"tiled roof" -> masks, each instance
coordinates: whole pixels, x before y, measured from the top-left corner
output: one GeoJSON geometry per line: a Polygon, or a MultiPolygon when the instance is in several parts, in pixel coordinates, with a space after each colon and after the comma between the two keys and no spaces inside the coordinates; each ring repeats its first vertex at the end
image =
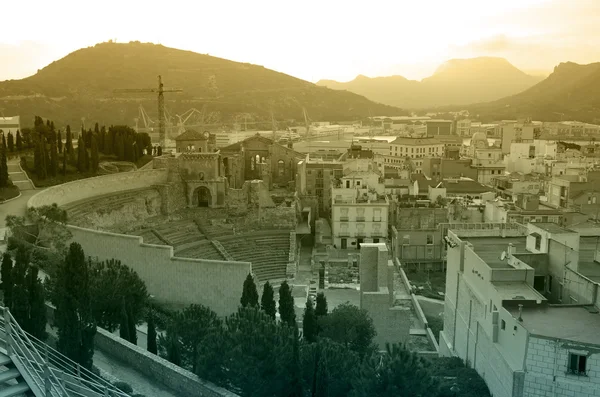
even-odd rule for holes
{"type": "Polygon", "coordinates": [[[191,129],[188,129],[183,133],[179,135],[174,139],[177,141],[185,141],[206,140],[207,138],[203,135],[205,134],[191,129]]]}

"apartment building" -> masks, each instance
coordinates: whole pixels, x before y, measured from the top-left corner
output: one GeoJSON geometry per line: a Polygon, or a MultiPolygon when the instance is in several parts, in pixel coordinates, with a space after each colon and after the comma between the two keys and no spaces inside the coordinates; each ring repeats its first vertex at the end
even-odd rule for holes
{"type": "Polygon", "coordinates": [[[331,207],[331,187],[335,184],[336,180],[341,180],[343,173],[343,163],[336,160],[325,160],[318,158],[312,158],[308,154],[305,159],[300,161],[297,168],[298,172],[297,178],[296,191],[300,197],[312,197],[317,203],[316,208],[312,208],[314,214],[318,217],[322,217],[329,218],[331,207]]]}
{"type": "Polygon", "coordinates": [[[501,143],[502,153],[507,154],[509,153],[513,142],[528,142],[532,141],[540,135],[542,127],[541,123],[528,121],[523,122],[500,124],[501,143]]]}
{"type": "Polygon", "coordinates": [[[433,119],[426,121],[426,134],[431,137],[441,135],[452,135],[454,131],[453,130],[454,120],[449,120],[433,119]]]}
{"type": "Polygon", "coordinates": [[[554,176],[548,183],[547,191],[548,205],[554,208],[566,210],[575,210],[587,214],[597,216],[600,211],[600,171],[592,171],[582,175],[568,175],[554,176]]]}
{"type": "Polygon", "coordinates": [[[544,223],[555,223],[561,225],[566,225],[566,217],[564,212],[560,210],[541,205],[539,199],[539,194],[535,195],[529,195],[521,194],[516,196],[516,201],[499,199],[494,201],[489,201],[485,203],[484,218],[486,222],[499,223],[535,223],[539,222],[544,223]]]}
{"type": "MultiPolygon", "coordinates": [[[[384,194],[378,193],[379,187],[373,186],[373,181],[375,177],[379,178],[379,175],[371,175],[367,172],[361,175],[356,172],[342,178],[342,188],[332,188],[332,230],[333,242],[337,249],[360,249],[361,243],[377,243],[386,241],[388,233],[388,216],[389,200],[384,194]]],[[[385,188],[380,184],[381,190],[385,188]]]]}
{"type": "Polygon", "coordinates": [[[447,234],[447,267],[444,328],[440,335],[440,354],[446,356],[458,356],[482,376],[494,397],[575,396],[597,396],[600,382],[600,322],[598,290],[600,275],[595,246],[596,237],[591,240],[553,224],[500,224],[487,223],[478,225],[452,225],[447,234]]]}

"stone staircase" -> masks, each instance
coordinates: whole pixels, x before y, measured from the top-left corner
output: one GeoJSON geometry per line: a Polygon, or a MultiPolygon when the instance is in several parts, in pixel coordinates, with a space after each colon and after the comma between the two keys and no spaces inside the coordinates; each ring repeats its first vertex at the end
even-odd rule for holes
{"type": "Polygon", "coordinates": [[[16,186],[22,191],[30,190],[34,190],[35,188],[25,172],[22,169],[18,161],[8,162],[8,171],[9,177],[15,186],[16,186]]]}

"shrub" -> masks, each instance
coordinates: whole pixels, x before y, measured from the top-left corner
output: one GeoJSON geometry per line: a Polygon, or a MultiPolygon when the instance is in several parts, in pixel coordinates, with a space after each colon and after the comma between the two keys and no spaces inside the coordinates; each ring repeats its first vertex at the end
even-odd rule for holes
{"type": "Polygon", "coordinates": [[[119,381],[113,384],[116,388],[125,393],[132,393],[133,391],[133,389],[128,383],[119,381]]]}

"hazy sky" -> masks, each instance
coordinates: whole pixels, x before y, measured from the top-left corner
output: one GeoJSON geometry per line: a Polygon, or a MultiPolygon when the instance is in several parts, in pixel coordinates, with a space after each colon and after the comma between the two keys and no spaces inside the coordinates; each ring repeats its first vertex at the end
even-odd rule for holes
{"type": "Polygon", "coordinates": [[[343,81],[353,79],[358,73],[370,76],[400,74],[412,79],[420,79],[431,74],[446,59],[487,55],[504,57],[521,69],[551,71],[556,64],[565,61],[584,63],[600,61],[600,0],[344,0],[213,0],[134,1],[130,0],[92,2],[77,0],[19,0],[2,3],[2,22],[0,29],[0,80],[22,78],[77,49],[108,40],[154,42],[169,46],[260,65],[311,81],[327,78],[343,81]]]}

